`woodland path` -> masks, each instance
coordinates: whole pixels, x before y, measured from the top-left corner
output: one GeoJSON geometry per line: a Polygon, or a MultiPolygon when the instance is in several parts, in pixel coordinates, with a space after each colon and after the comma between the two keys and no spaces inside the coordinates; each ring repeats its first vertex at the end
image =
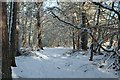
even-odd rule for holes
{"type": "MultiPolygon", "coordinates": [[[[16,57],[17,66],[16,68],[12,68],[13,72],[12,76],[15,78],[17,77],[20,78],[117,78],[117,75],[115,75],[115,72],[110,70],[111,71],[106,71],[105,69],[101,69],[96,66],[98,65],[93,65],[89,60],[88,62],[89,56],[90,55],[82,55],[86,52],[78,52],[72,55],[67,54],[71,52],[71,49],[65,48],[44,48],[44,50],[42,51],[36,51],[32,52],[32,56],[22,56],[16,57]]],[[[98,59],[103,57],[102,56],[97,56],[94,58],[98,59]]]]}

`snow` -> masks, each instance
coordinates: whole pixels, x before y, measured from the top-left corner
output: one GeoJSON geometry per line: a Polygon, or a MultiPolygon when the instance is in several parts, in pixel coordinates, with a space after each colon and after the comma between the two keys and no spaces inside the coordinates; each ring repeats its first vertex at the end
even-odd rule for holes
{"type": "MultiPolygon", "coordinates": [[[[114,74],[117,73],[113,70],[110,70],[108,71],[104,69],[100,68],[99,69],[97,65],[93,65],[94,62],[88,61],[89,59],[89,55],[83,55],[84,52],[76,52],[72,54],[72,57],[69,53],[73,50],[69,48],[58,47],[60,48],[47,48],[47,47],[43,49],[45,50],[39,51],[31,51],[33,52],[31,53],[36,55],[28,56],[22,56],[16,57],[16,61],[17,67],[12,68],[12,77],[15,78],[117,78],[118,76],[114,74]]],[[[95,59],[101,58],[103,56],[95,56],[95,59]]]]}

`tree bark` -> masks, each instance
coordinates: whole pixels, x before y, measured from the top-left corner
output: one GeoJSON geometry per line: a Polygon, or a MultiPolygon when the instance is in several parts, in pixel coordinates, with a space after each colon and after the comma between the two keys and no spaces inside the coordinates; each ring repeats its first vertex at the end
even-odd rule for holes
{"type": "MultiPolygon", "coordinates": [[[[100,5],[97,11],[97,18],[96,27],[99,27],[99,23],[100,13],[100,5]]],[[[98,34],[97,41],[99,41],[101,37],[101,28],[98,28],[98,34]]],[[[100,55],[100,47],[98,47],[98,52],[100,55]]]]}
{"type": "Polygon", "coordinates": [[[16,50],[15,41],[16,37],[15,39],[16,33],[16,26],[17,12],[17,2],[14,2],[13,5],[13,16],[12,20],[13,20],[11,29],[11,33],[10,44],[11,42],[10,47],[10,54],[11,56],[10,55],[11,59],[11,66],[16,67],[15,58],[16,50]]]}
{"type": "MultiPolygon", "coordinates": [[[[83,30],[82,32],[81,30],[81,47],[83,50],[87,50],[88,46],[87,48],[88,40],[88,35],[87,30],[83,30]]],[[[85,19],[85,11],[82,10],[82,15],[81,13],[82,19],[82,26],[84,29],[85,25],[86,19],[85,21],[86,17],[85,19]]]]}
{"type": "MultiPolygon", "coordinates": [[[[99,27],[99,23],[100,13],[100,5],[97,11],[97,16],[96,27],[99,27]]],[[[98,36],[97,40],[99,40],[101,37],[101,28],[98,28],[98,36]]]]}
{"type": "Polygon", "coordinates": [[[38,4],[40,3],[35,4],[37,5],[37,10],[38,8],[37,15],[37,23],[38,35],[38,47],[43,50],[42,43],[41,28],[40,17],[40,7],[42,3],[38,4]]]}
{"type": "Polygon", "coordinates": [[[6,2],[3,2],[2,5],[2,80],[6,79],[7,80],[6,78],[9,78],[9,80],[12,80],[11,70],[10,61],[8,47],[9,49],[9,45],[8,41],[9,43],[8,36],[8,31],[7,18],[7,12],[6,8],[7,10],[6,6],[6,2]]]}
{"type": "Polygon", "coordinates": [[[120,49],[120,14],[118,14],[118,21],[119,19],[118,28],[119,28],[118,33],[118,49],[120,49]]]}
{"type": "Polygon", "coordinates": [[[77,50],[81,49],[80,48],[80,30],[77,30],[78,34],[77,32],[77,50]]]}
{"type": "Polygon", "coordinates": [[[90,57],[89,61],[93,61],[93,50],[94,44],[91,44],[90,51],[91,54],[90,57]]]}
{"type": "Polygon", "coordinates": [[[0,1],[0,60],[2,60],[1,57],[2,59],[1,55],[2,57],[2,3],[0,1]]]}
{"type": "Polygon", "coordinates": [[[21,3],[17,2],[17,12],[18,10],[17,15],[18,19],[17,17],[18,21],[17,19],[18,23],[17,21],[16,32],[16,51],[17,49],[16,56],[17,56],[21,55],[20,51],[21,43],[21,35],[22,31],[21,33],[22,29],[21,31],[20,18],[20,13],[19,15],[20,9],[20,4],[21,3]]]}
{"type": "MultiPolygon", "coordinates": [[[[119,19],[118,28],[119,28],[118,33],[118,51],[120,48],[120,14],[118,14],[118,21],[119,19]]],[[[120,67],[119,65],[118,77],[119,75],[118,79],[119,77],[119,80],[120,80],[120,67]]],[[[118,56],[118,64],[120,64],[120,56],[118,56]]]]}
{"type": "MultiPolygon", "coordinates": [[[[75,49],[75,29],[73,27],[72,32],[72,43],[73,41],[72,45],[73,43],[73,49],[75,49]]],[[[76,23],[75,22],[75,18],[76,17],[72,16],[72,24],[76,23]]]]}
{"type": "Polygon", "coordinates": [[[25,47],[25,43],[26,43],[25,34],[27,34],[25,33],[25,25],[27,21],[27,17],[25,21],[24,14],[26,14],[24,13],[24,2],[22,3],[22,10],[23,12],[22,12],[22,47],[25,47]],[[26,21],[26,22],[25,22],[26,21]]]}
{"type": "Polygon", "coordinates": [[[0,80],[2,79],[2,71],[1,73],[2,65],[2,3],[0,1],[0,80]]]}
{"type": "MultiPolygon", "coordinates": [[[[31,38],[32,34],[31,36],[32,28],[32,18],[30,18],[30,22],[29,33],[29,38],[28,42],[30,47],[32,48],[31,38]]],[[[32,11],[31,12],[32,14],[32,11]]],[[[31,16],[32,16],[32,15],[31,14],[31,16]]]]}
{"type": "Polygon", "coordinates": [[[73,27],[72,33],[72,37],[73,45],[73,49],[75,49],[75,31],[73,27]]]}

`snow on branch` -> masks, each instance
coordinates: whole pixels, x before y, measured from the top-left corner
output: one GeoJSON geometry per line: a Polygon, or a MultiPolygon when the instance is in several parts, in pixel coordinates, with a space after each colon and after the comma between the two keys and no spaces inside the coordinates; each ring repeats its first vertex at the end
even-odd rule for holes
{"type": "MultiPolygon", "coordinates": [[[[56,15],[53,11],[55,7],[51,7],[53,8],[48,8],[48,12],[49,10],[55,19],[56,18],[60,21],[73,27],[77,29],[86,30],[95,42],[97,42],[97,41],[92,34],[91,30],[88,28],[83,28],[79,25],[73,25],[72,23],[64,21],[65,20],[60,19],[60,17],[56,15]]],[[[115,53],[117,52],[113,50],[115,49],[107,49],[103,48],[101,44],[102,44],[103,40],[101,40],[98,44],[98,46],[102,47],[100,48],[107,52],[115,52],[115,53]],[[102,41],[102,42],[101,43],[101,41],[102,41]]],[[[56,7],[56,9],[57,9],[57,8],[56,7]]]]}
{"type": "Polygon", "coordinates": [[[118,11],[114,9],[113,5],[115,4],[113,3],[112,7],[108,6],[109,5],[104,5],[100,3],[96,2],[92,2],[93,4],[98,5],[103,8],[114,12],[117,14],[120,14],[120,12],[118,12],[118,11]]]}

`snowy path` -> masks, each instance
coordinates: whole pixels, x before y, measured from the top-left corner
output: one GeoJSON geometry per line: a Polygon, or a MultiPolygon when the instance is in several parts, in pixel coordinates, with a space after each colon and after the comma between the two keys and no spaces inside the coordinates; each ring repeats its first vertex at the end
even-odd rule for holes
{"type": "Polygon", "coordinates": [[[114,71],[110,71],[108,72],[104,70],[98,68],[94,65],[90,64],[92,63],[88,61],[89,56],[79,54],[75,56],[67,56],[62,54],[64,54],[71,49],[59,48],[45,48],[45,50],[40,52],[34,52],[39,56],[24,56],[16,57],[17,65],[17,67],[16,68],[12,68],[13,72],[12,77],[13,75],[13,78],[19,77],[20,78],[117,78],[117,76],[114,71]]]}

